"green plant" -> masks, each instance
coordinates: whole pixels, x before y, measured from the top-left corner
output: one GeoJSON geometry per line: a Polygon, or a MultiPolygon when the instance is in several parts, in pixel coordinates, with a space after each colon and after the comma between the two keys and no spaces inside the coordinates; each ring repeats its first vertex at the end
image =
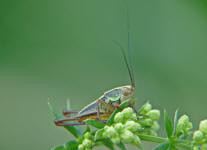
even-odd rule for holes
{"type": "MultiPolygon", "coordinates": [[[[152,150],[177,150],[181,149],[192,150],[207,150],[207,120],[200,121],[199,129],[193,132],[192,130],[193,126],[189,119],[188,115],[183,115],[178,118],[178,111],[175,112],[173,124],[168,116],[166,111],[164,111],[164,123],[167,137],[162,137],[158,136],[157,132],[159,129],[159,125],[158,121],[160,117],[160,111],[156,109],[152,109],[152,106],[148,102],[141,107],[138,112],[143,115],[138,117],[131,107],[126,107],[128,102],[126,101],[120,105],[122,110],[116,108],[105,124],[95,120],[89,119],[85,120],[86,125],[86,129],[82,132],[81,131],[80,126],[68,126],[64,127],[75,137],[75,140],[70,141],[65,143],[65,144],[54,147],[52,150],[90,150],[97,146],[104,145],[110,150],[114,150],[116,145],[120,150],[126,150],[125,144],[130,144],[135,146],[139,149],[143,149],[141,145],[142,141],[154,142],[159,144],[152,150]],[[91,130],[90,126],[95,128],[91,130]]],[[[63,117],[55,111],[51,104],[49,104],[50,109],[58,120],[60,118],[63,117]]]]}

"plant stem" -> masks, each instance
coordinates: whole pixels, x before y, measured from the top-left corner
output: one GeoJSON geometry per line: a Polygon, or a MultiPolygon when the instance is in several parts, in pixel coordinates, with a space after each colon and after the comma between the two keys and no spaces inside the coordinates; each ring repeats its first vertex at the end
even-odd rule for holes
{"type": "MultiPolygon", "coordinates": [[[[154,136],[149,135],[137,134],[140,138],[140,139],[144,141],[148,141],[158,143],[163,143],[169,140],[166,138],[154,136]]],[[[190,143],[189,145],[189,141],[183,140],[179,141],[176,141],[176,145],[183,148],[190,150],[192,149],[190,143]]]]}
{"type": "Polygon", "coordinates": [[[168,140],[169,139],[165,138],[154,136],[149,135],[137,134],[140,138],[141,140],[145,141],[149,141],[158,143],[162,143],[168,141],[168,140]]]}

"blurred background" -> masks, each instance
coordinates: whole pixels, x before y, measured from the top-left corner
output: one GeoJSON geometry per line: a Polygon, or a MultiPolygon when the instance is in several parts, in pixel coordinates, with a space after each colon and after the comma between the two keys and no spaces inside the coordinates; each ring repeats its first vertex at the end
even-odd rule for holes
{"type": "MultiPolygon", "coordinates": [[[[65,106],[66,99],[70,98],[73,109],[80,109],[100,96],[103,92],[112,88],[130,83],[127,70],[118,47],[111,41],[118,40],[127,48],[127,36],[124,6],[121,0],[81,0],[26,0],[10,1],[2,0],[0,6],[0,124],[0,150],[14,149],[19,150],[46,150],[58,144],[62,144],[73,137],[63,128],[54,126],[53,121],[54,119],[47,106],[48,99],[60,112],[65,106]]],[[[171,118],[178,107],[180,114],[188,113],[196,129],[200,120],[207,117],[207,50],[207,2],[202,0],[150,0],[146,1],[138,0],[127,0],[130,13],[132,55],[136,84],[137,108],[148,100],[156,108],[162,110],[166,108],[171,118]]],[[[145,149],[151,149],[153,145],[145,144],[145,149]]],[[[160,134],[165,135],[161,129],[160,134]]]]}

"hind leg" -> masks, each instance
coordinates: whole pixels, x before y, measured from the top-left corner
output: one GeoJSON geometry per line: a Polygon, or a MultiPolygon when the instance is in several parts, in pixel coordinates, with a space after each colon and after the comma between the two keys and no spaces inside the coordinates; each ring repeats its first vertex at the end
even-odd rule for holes
{"type": "Polygon", "coordinates": [[[78,110],[63,110],[63,112],[62,112],[64,116],[70,116],[70,114],[75,114],[79,112],[78,110]]]}
{"type": "Polygon", "coordinates": [[[85,122],[80,122],[76,123],[55,123],[57,127],[58,126],[67,126],[80,125],[85,125],[85,122]]]}

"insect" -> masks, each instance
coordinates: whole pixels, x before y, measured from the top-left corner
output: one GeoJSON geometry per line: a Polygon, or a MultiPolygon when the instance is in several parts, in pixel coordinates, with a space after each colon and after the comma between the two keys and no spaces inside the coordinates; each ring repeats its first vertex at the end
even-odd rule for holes
{"type": "Polygon", "coordinates": [[[123,47],[122,47],[120,43],[114,41],[119,47],[122,53],[129,75],[131,83],[130,85],[123,86],[117,87],[106,92],[103,95],[96,99],[96,100],[79,111],[74,110],[64,110],[63,113],[67,118],[63,119],[56,120],[54,121],[57,126],[80,125],[86,124],[82,121],[89,118],[94,119],[102,121],[107,119],[111,114],[114,110],[115,108],[119,108],[121,103],[122,102],[129,99],[129,106],[130,106],[136,111],[133,106],[133,98],[135,86],[135,82],[134,77],[131,60],[130,49],[130,37],[129,22],[128,9],[126,6],[126,14],[128,37],[128,61],[123,47]],[[74,122],[68,123],[68,121],[79,121],[76,123],[74,122]],[[71,114],[76,114],[73,118],[71,114]],[[64,122],[67,121],[67,123],[64,122]]]}

